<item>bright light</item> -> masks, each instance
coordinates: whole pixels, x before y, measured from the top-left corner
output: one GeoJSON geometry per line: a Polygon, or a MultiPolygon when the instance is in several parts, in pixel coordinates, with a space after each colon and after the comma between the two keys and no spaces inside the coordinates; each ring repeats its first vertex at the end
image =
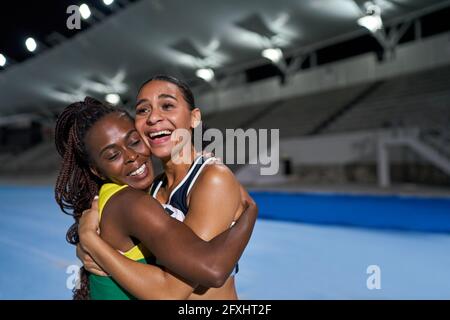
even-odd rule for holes
{"type": "Polygon", "coordinates": [[[0,54],[0,67],[4,67],[5,66],[7,61],[6,57],[2,54],[0,54]]]}
{"type": "Polygon", "coordinates": [[[26,39],[25,44],[28,50],[28,51],[33,52],[37,49],[37,44],[35,40],[32,38],[30,37],[26,39]]]}
{"type": "Polygon", "coordinates": [[[91,16],[91,12],[89,6],[85,4],[81,4],[83,5],[80,5],[79,10],[82,17],[82,18],[86,20],[87,19],[91,16]]]}
{"type": "Polygon", "coordinates": [[[105,100],[109,103],[113,105],[116,105],[120,103],[121,99],[119,94],[115,93],[110,93],[105,96],[105,100]]]}
{"type": "Polygon", "coordinates": [[[367,28],[370,32],[374,33],[379,30],[382,29],[383,25],[382,21],[380,16],[376,15],[368,15],[358,19],[357,23],[361,26],[367,28]]]}
{"type": "Polygon", "coordinates": [[[114,1],[115,0],[103,0],[103,3],[108,6],[112,4],[114,1]]]}
{"type": "Polygon", "coordinates": [[[269,48],[262,51],[262,56],[270,60],[274,63],[278,63],[283,57],[283,53],[282,53],[281,49],[277,48],[269,48]]]}
{"type": "Polygon", "coordinates": [[[364,27],[373,33],[383,28],[383,23],[381,17],[381,7],[376,4],[372,2],[369,1],[364,4],[366,10],[365,15],[357,20],[357,22],[360,26],[364,27]]]}
{"type": "Polygon", "coordinates": [[[212,69],[208,68],[201,68],[196,71],[196,76],[208,82],[210,82],[214,77],[214,72],[212,69]]]}

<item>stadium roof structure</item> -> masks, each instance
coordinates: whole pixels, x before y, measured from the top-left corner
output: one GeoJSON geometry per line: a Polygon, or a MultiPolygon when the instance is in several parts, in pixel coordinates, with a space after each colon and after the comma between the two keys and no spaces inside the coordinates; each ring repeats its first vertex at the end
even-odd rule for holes
{"type": "MultiPolygon", "coordinates": [[[[35,1],[14,9],[2,10],[0,22],[0,53],[7,59],[4,67],[0,69],[0,116],[32,110],[48,111],[89,95],[103,98],[108,94],[118,94],[124,103],[132,101],[139,84],[152,75],[163,73],[181,77],[194,86],[206,85],[205,81],[196,76],[197,69],[212,70],[219,81],[242,74],[248,82],[276,74],[279,70],[261,52],[265,49],[280,49],[283,55],[281,59],[285,65],[298,69],[326,62],[342,56],[356,54],[362,50],[383,50],[368,30],[357,24],[357,20],[367,14],[367,0],[228,0],[224,1],[214,0],[142,0],[138,1],[118,0],[108,7],[100,0],[84,1],[91,9],[91,18],[81,21],[81,30],[68,30],[67,21],[71,15],[66,11],[73,1],[53,0],[44,3],[35,1]],[[316,51],[327,47],[332,49],[322,52],[314,61],[295,58],[312,51],[316,51]],[[32,53],[27,51],[24,42],[27,37],[34,37],[38,49],[32,53]],[[359,37],[362,48],[335,45],[359,37]]],[[[381,16],[388,31],[396,26],[425,15],[449,9],[450,1],[426,0],[371,0],[381,11],[381,16]]],[[[440,16],[442,25],[437,29],[450,30],[445,14],[440,16]]]]}

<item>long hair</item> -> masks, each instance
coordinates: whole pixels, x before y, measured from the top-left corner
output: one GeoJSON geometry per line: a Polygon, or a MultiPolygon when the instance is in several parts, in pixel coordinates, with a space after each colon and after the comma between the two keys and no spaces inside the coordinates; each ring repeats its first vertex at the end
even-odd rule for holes
{"type": "MultiPolygon", "coordinates": [[[[62,211],[67,214],[73,216],[75,222],[68,230],[66,236],[66,240],[71,244],[75,245],[79,243],[78,231],[78,223],[83,211],[90,208],[93,199],[98,193],[101,184],[101,180],[90,172],[90,159],[85,146],[84,141],[87,132],[95,123],[108,114],[115,112],[124,112],[124,111],[105,104],[93,98],[86,97],[84,101],[74,103],[65,108],[56,121],[55,134],[55,143],[57,151],[62,158],[59,174],[56,181],[55,190],[55,198],[62,211]]],[[[73,298],[77,300],[89,299],[89,289],[87,272],[83,267],[80,271],[80,289],[75,288],[73,298]]]]}
{"type": "MultiPolygon", "coordinates": [[[[196,108],[194,95],[192,91],[188,85],[183,81],[179,79],[172,76],[166,75],[156,75],[149,79],[144,82],[140,87],[138,93],[148,84],[153,81],[159,81],[168,82],[176,85],[181,92],[185,101],[188,105],[189,109],[192,110],[196,108]]],[[[201,151],[205,149],[208,144],[202,138],[202,147],[201,145],[202,150],[196,150],[201,151]]],[[[202,133],[204,133],[208,128],[202,120],[202,133]]],[[[194,146],[194,136],[192,133],[191,141],[194,146]]]]}

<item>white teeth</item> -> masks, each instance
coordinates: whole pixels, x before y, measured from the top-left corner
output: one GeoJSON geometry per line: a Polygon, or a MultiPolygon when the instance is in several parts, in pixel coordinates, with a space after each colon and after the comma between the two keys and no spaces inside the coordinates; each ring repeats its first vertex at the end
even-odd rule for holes
{"type": "Polygon", "coordinates": [[[136,170],[132,172],[128,175],[133,176],[134,176],[142,174],[145,170],[145,162],[143,165],[136,170]]]}
{"type": "Polygon", "coordinates": [[[171,131],[167,130],[163,130],[161,131],[150,133],[150,138],[154,138],[153,137],[165,134],[171,134],[171,131]]]}

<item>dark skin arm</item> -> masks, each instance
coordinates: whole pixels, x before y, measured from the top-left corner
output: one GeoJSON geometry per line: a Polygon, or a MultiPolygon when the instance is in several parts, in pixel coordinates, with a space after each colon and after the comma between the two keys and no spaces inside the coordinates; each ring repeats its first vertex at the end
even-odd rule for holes
{"type": "MultiPolygon", "coordinates": [[[[208,243],[199,238],[184,224],[169,217],[155,200],[142,192],[128,188],[112,198],[108,206],[113,207],[119,212],[128,212],[120,215],[121,219],[118,223],[127,234],[138,239],[169,269],[184,278],[190,280],[193,285],[198,284],[209,287],[219,287],[225,282],[242,253],[250,237],[255,221],[257,213],[256,205],[251,202],[234,227],[222,233],[208,243]]],[[[148,265],[133,262],[119,253],[98,236],[94,230],[98,227],[98,220],[96,216],[83,216],[80,222],[79,234],[83,249],[127,290],[137,297],[144,297],[149,290],[149,284],[144,281],[146,273],[154,271],[154,267],[150,270],[148,265]]]]}
{"type": "MultiPolygon", "coordinates": [[[[169,271],[152,265],[142,265],[126,258],[120,268],[129,268],[132,279],[128,279],[123,283],[119,282],[122,286],[132,288],[127,290],[132,293],[139,299],[187,299],[197,285],[192,283],[169,271]],[[138,278],[133,276],[139,274],[138,278]]],[[[82,247],[80,243],[77,247],[77,256],[83,262],[84,266],[89,272],[102,276],[108,275],[103,270],[82,247]]],[[[83,218],[92,217],[92,230],[96,231],[98,227],[97,222],[98,211],[97,207],[98,203],[94,201],[91,208],[83,213],[83,218]]],[[[231,217],[226,228],[210,234],[197,229],[185,222],[195,233],[205,240],[209,240],[224,230],[228,228],[231,222],[231,217]]],[[[241,203],[239,207],[244,208],[245,202],[253,203],[253,200],[242,186],[239,186],[241,203]]],[[[232,190],[237,186],[233,183],[229,183],[224,179],[220,179],[221,184],[219,189],[224,190],[227,195],[232,190]]],[[[212,221],[221,221],[221,216],[228,216],[222,213],[218,214],[216,204],[211,209],[202,208],[203,211],[212,211],[216,218],[212,221]]],[[[226,202],[223,209],[229,208],[232,203],[226,202]]],[[[212,188],[210,184],[203,186],[207,189],[212,188]]],[[[238,214],[234,220],[238,219],[243,209],[238,214]]],[[[217,179],[207,179],[210,182],[217,179]]],[[[209,199],[217,204],[214,199],[209,199]]],[[[211,229],[209,224],[206,228],[211,229]]]]}

